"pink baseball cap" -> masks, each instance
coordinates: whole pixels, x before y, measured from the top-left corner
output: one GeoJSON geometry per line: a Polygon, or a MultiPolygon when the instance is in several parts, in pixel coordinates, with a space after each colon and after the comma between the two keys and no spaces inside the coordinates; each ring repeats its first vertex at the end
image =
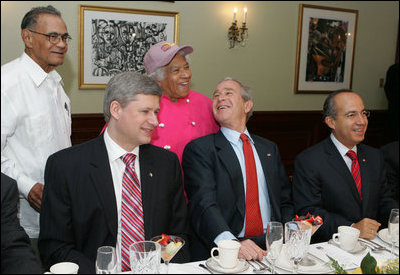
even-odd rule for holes
{"type": "Polygon", "coordinates": [[[151,74],[157,69],[166,65],[170,63],[178,51],[182,50],[185,54],[189,54],[193,52],[193,48],[191,46],[187,45],[180,47],[174,43],[170,42],[162,41],[150,47],[150,48],[144,57],[144,64],[147,74],[151,74]]]}

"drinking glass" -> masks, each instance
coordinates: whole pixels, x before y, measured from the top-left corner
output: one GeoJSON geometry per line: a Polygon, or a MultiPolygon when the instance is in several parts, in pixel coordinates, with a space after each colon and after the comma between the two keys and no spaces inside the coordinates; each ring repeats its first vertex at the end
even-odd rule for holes
{"type": "Polygon", "coordinates": [[[158,243],[151,241],[140,241],[136,242],[129,246],[130,259],[130,263],[132,274],[160,274],[161,256],[161,247],[158,243]]]}
{"type": "Polygon", "coordinates": [[[272,272],[270,273],[274,274],[275,272],[275,264],[276,260],[279,256],[282,248],[283,242],[283,227],[282,223],[278,222],[269,222],[267,226],[266,237],[266,245],[268,253],[268,257],[271,259],[272,267],[272,272]]]}
{"type": "Polygon", "coordinates": [[[116,273],[117,263],[116,251],[114,247],[110,246],[102,246],[97,249],[96,267],[96,274],[114,274],[116,273]]]}
{"type": "Polygon", "coordinates": [[[168,275],[168,266],[170,261],[183,246],[185,243],[184,239],[181,238],[177,236],[171,235],[168,236],[170,237],[166,243],[162,242],[161,242],[164,236],[163,235],[159,235],[152,238],[151,237],[151,241],[158,242],[161,246],[161,256],[165,264],[166,268],[166,272],[168,275]]]}
{"type": "Polygon", "coordinates": [[[312,229],[311,225],[307,223],[295,221],[291,221],[286,223],[285,224],[285,241],[287,252],[289,259],[293,261],[293,273],[298,273],[298,266],[301,261],[307,252],[308,246],[310,242],[312,229]]]}
{"type": "Polygon", "coordinates": [[[390,215],[388,224],[388,228],[390,239],[392,244],[391,249],[391,258],[393,258],[394,254],[394,249],[395,245],[399,240],[399,209],[392,209],[390,215]]]}

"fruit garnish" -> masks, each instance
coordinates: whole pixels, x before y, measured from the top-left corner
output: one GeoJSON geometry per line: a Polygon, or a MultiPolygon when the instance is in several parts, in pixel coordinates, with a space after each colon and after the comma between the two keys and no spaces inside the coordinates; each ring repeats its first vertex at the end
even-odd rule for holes
{"type": "Polygon", "coordinates": [[[160,243],[162,245],[166,246],[168,245],[168,241],[172,238],[170,236],[166,234],[162,234],[161,236],[163,237],[156,242],[160,243]]]}

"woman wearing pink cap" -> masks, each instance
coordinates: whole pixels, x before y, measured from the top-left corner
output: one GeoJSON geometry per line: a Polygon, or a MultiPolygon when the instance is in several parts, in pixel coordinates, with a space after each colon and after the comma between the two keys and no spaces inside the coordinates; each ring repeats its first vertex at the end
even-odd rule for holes
{"type": "Polygon", "coordinates": [[[152,46],[148,51],[144,57],[144,64],[147,74],[155,80],[161,86],[163,93],[160,103],[160,111],[158,115],[158,120],[159,124],[153,132],[151,144],[167,149],[176,153],[181,164],[184,147],[188,142],[194,139],[208,134],[215,133],[220,129],[213,116],[211,99],[204,95],[189,89],[190,85],[192,73],[185,56],[193,52],[192,46],[184,46],[180,47],[174,43],[162,41],[152,46]]]}

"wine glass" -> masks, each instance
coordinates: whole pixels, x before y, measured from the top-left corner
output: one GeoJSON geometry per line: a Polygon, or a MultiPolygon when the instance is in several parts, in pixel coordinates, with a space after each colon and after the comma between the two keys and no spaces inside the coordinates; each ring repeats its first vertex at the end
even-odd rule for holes
{"type": "Polygon", "coordinates": [[[302,260],[307,251],[308,246],[310,242],[312,229],[311,224],[297,221],[291,221],[286,223],[285,224],[285,241],[288,257],[289,255],[290,260],[293,260],[293,273],[298,273],[298,265],[302,260]]]}
{"type": "Polygon", "coordinates": [[[151,238],[151,241],[158,242],[161,246],[161,256],[165,264],[166,268],[166,273],[168,273],[169,263],[170,261],[183,246],[185,244],[185,240],[177,236],[172,235],[162,234],[151,238]]]}
{"type": "Polygon", "coordinates": [[[390,215],[388,224],[388,228],[390,239],[392,244],[391,249],[391,258],[393,258],[394,254],[394,248],[395,244],[399,241],[399,209],[392,209],[390,215]]]}
{"type": "Polygon", "coordinates": [[[268,257],[271,259],[272,267],[272,272],[270,273],[274,274],[275,272],[275,264],[276,260],[279,256],[282,248],[283,242],[283,227],[282,223],[278,222],[268,222],[266,234],[266,245],[268,253],[268,257]]]}
{"type": "Polygon", "coordinates": [[[96,274],[114,274],[118,271],[116,270],[117,266],[117,262],[116,251],[114,247],[110,246],[102,246],[97,249],[96,267],[95,265],[96,270],[96,274]]]}

